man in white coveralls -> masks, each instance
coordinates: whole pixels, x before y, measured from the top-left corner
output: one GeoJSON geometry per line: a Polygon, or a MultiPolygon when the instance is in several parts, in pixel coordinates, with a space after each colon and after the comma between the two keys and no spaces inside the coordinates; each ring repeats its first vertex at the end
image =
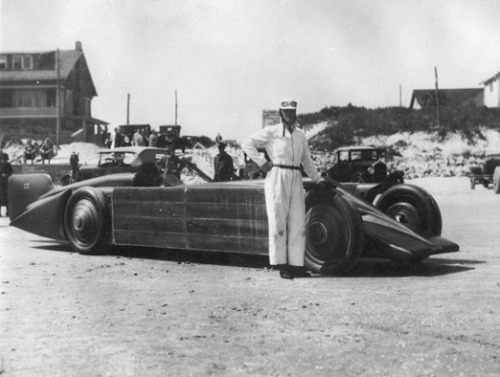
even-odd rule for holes
{"type": "Polygon", "coordinates": [[[305,218],[305,197],[300,167],[301,163],[307,175],[316,183],[320,183],[321,178],[311,157],[310,152],[304,132],[300,129],[296,116],[297,102],[292,99],[283,99],[280,104],[280,110],[281,123],[263,128],[243,142],[242,149],[262,170],[267,171],[265,182],[265,190],[266,206],[269,225],[269,258],[271,266],[280,270],[280,277],[288,279],[310,275],[303,269],[306,239],[305,218]],[[259,152],[256,148],[265,148],[271,160],[267,162],[263,154],[259,152]]]}

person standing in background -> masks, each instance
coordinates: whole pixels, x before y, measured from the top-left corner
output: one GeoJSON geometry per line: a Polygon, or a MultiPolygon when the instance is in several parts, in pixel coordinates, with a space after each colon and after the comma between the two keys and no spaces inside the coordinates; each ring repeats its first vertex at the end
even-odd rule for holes
{"type": "Polygon", "coordinates": [[[218,182],[223,181],[228,181],[232,180],[234,173],[234,164],[233,159],[225,150],[227,145],[223,142],[219,142],[218,146],[219,152],[214,159],[214,181],[218,182]]]}
{"type": "Polygon", "coordinates": [[[223,140],[222,135],[221,137],[220,133],[217,133],[215,140],[216,143],[221,143],[223,140]]]}
{"type": "Polygon", "coordinates": [[[8,161],[9,157],[7,153],[0,152],[0,217],[1,215],[1,209],[4,205],[6,208],[6,216],[8,216],[8,193],[7,188],[8,190],[8,178],[14,173],[11,165],[8,161]]]}
{"type": "Polygon", "coordinates": [[[158,135],[157,131],[153,130],[149,136],[149,141],[148,145],[151,147],[157,147],[158,135]]]}
{"type": "Polygon", "coordinates": [[[114,130],[115,133],[113,141],[113,147],[115,148],[122,147],[124,142],[124,136],[121,132],[120,128],[118,127],[117,126],[114,130]]]}

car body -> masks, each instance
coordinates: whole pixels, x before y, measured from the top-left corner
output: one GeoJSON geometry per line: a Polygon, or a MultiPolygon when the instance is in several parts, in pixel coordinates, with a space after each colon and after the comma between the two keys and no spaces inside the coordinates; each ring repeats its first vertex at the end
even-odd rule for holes
{"type": "Polygon", "coordinates": [[[375,147],[363,146],[348,146],[335,149],[333,152],[335,160],[334,165],[327,170],[324,174],[340,182],[355,182],[378,183],[390,180],[396,181],[399,183],[403,183],[403,172],[396,172],[390,175],[387,169],[387,165],[383,158],[385,154],[383,149],[375,147]]]}
{"type": "Polygon", "coordinates": [[[485,155],[485,159],[484,164],[472,166],[469,173],[470,183],[471,189],[474,191],[476,184],[480,184],[487,188],[492,187],[494,192],[499,195],[500,191],[500,150],[495,152],[491,152],[485,155]]]}
{"type": "MultiPolygon", "coordinates": [[[[55,186],[48,175],[14,175],[9,180],[9,193],[17,193],[9,203],[12,226],[49,238],[68,241],[74,250],[83,254],[103,253],[111,245],[126,245],[260,255],[268,255],[268,229],[263,180],[251,180],[162,187],[138,187],[133,184],[137,181],[134,173],[121,173],[91,179],[62,187],[55,186]]],[[[406,205],[403,200],[393,202],[398,195],[384,193],[379,199],[382,207],[391,217],[351,192],[354,187],[348,189],[326,177],[323,185],[317,185],[305,179],[307,232],[306,266],[314,272],[342,274],[350,270],[361,256],[388,258],[393,260],[416,262],[435,254],[457,251],[459,246],[441,236],[441,216],[436,203],[428,193],[417,187],[402,185],[400,192],[406,197],[409,192],[417,193],[413,207],[416,213],[404,208],[404,212],[419,219],[414,223],[405,223],[400,208],[406,205]]]]}
{"type": "MultiPolygon", "coordinates": [[[[97,152],[97,164],[85,165],[80,167],[76,180],[77,182],[111,174],[131,172],[137,172],[146,164],[153,164],[157,165],[161,159],[166,154],[166,150],[162,148],[144,147],[121,147],[109,149],[102,149],[97,152]]],[[[63,176],[62,182],[68,182],[63,176]]]]}

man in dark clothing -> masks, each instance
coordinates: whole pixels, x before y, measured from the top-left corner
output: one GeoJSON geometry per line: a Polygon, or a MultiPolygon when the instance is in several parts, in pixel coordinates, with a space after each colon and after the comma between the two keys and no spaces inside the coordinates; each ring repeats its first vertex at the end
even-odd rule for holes
{"type": "Polygon", "coordinates": [[[6,216],[8,216],[8,198],[7,185],[8,179],[13,173],[13,169],[11,165],[8,161],[9,157],[8,154],[2,152],[0,156],[0,217],[1,215],[1,207],[4,206],[6,207],[6,216]]]}
{"type": "Polygon", "coordinates": [[[225,152],[226,144],[221,141],[218,146],[220,152],[216,156],[214,160],[214,181],[218,182],[219,181],[230,181],[234,174],[234,167],[233,160],[231,156],[225,152]]]}
{"type": "Polygon", "coordinates": [[[119,128],[120,127],[116,127],[114,131],[115,131],[114,140],[114,148],[120,147],[124,146],[124,137],[119,128]]]}

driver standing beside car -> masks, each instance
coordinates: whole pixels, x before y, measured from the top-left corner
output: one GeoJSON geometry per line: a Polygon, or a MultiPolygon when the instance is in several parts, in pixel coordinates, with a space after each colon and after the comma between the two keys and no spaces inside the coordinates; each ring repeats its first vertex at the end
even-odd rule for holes
{"type": "Polygon", "coordinates": [[[272,267],[280,270],[280,277],[287,279],[310,276],[304,269],[304,259],[306,243],[305,201],[301,170],[301,163],[304,170],[314,183],[319,183],[321,178],[311,157],[305,134],[299,127],[296,116],[297,102],[291,99],[285,99],[281,101],[279,110],[281,121],[278,125],[265,127],[244,141],[242,145],[243,150],[262,170],[267,172],[265,183],[265,189],[266,207],[269,225],[269,260],[272,267]],[[258,152],[257,148],[265,148],[271,161],[266,161],[263,153],[258,152]]]}

